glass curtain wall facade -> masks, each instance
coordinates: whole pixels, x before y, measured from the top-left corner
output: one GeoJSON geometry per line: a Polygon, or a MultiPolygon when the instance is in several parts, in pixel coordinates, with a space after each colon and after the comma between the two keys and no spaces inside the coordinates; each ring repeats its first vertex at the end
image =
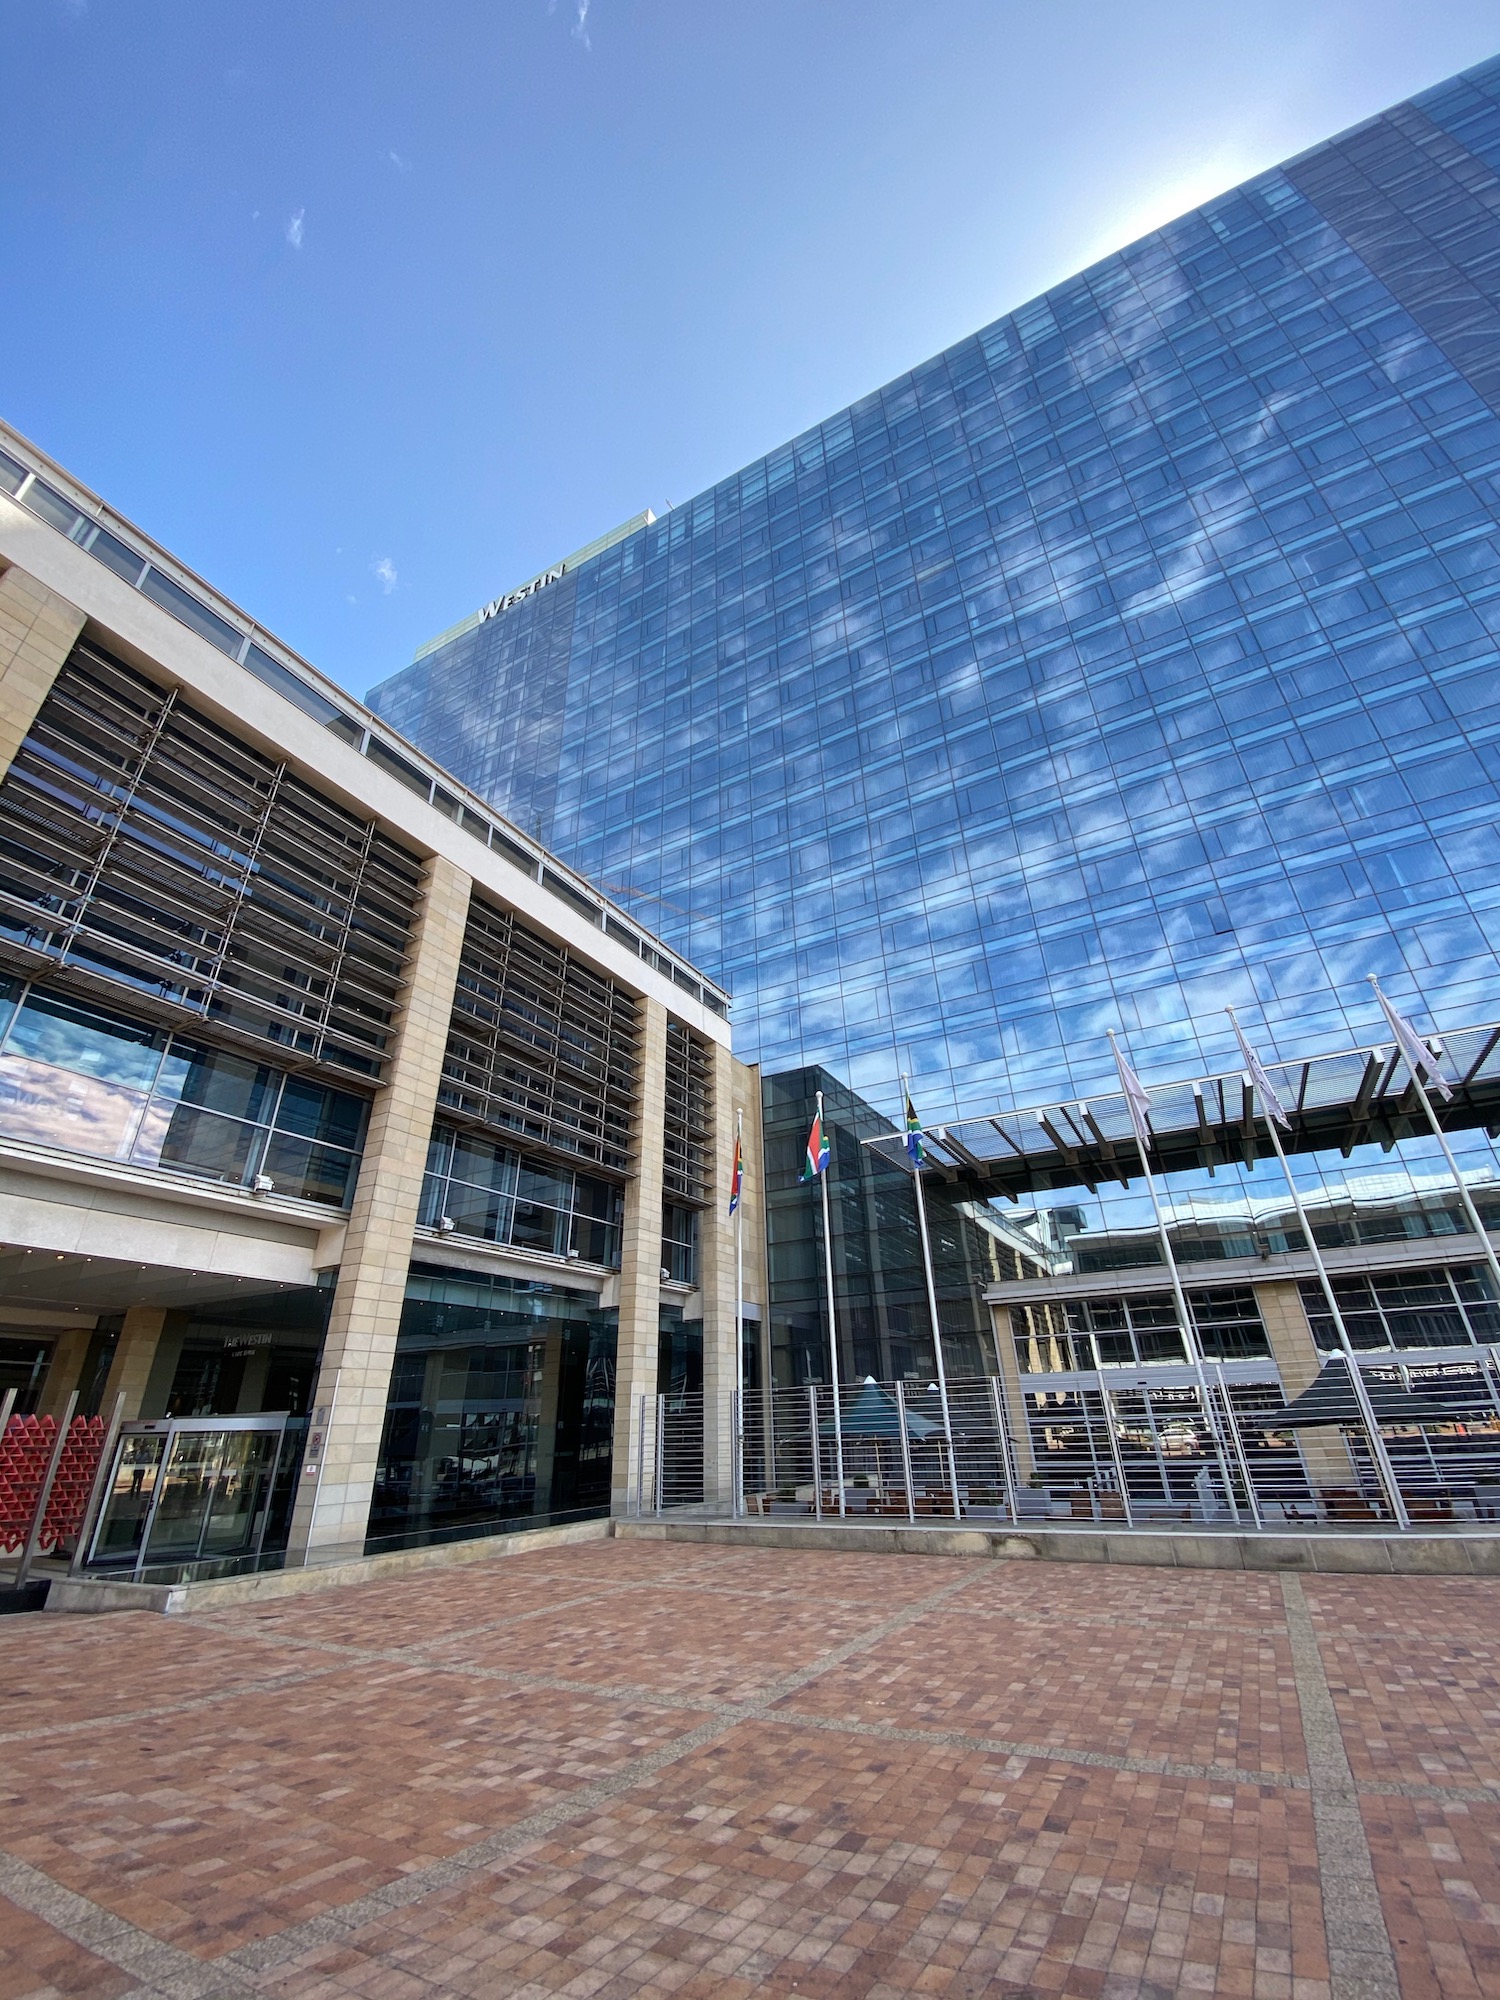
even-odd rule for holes
{"type": "MultiPolygon", "coordinates": [[[[827,1380],[827,1307],[820,1189],[800,1179],[817,1092],[822,1091],[830,1160],[828,1184],[841,1381],[896,1380],[927,1386],[936,1366],[911,1177],[864,1143],[895,1128],[826,1071],[810,1068],[764,1079],[762,1108],[765,1151],[770,1380],[777,1387],[827,1380]]],[[[987,1286],[1030,1274],[1039,1267],[1030,1240],[989,1203],[971,1199],[964,1190],[933,1183],[926,1188],[930,1240],[947,1370],[955,1377],[978,1377],[995,1372],[989,1313],[982,1299],[987,1286]]]]}
{"type": "Polygon", "coordinates": [[[1176,1075],[1229,1058],[1225,1000],[1297,1050],[1343,1047],[1376,1024],[1363,974],[1378,970],[1398,1003],[1429,996],[1458,1021],[1497,1012],[1496,633],[1500,628],[1500,62],[1433,89],[1113,255],[422,657],[371,695],[378,711],[733,985],[738,1052],[772,1071],[820,1063],[885,1111],[907,1065],[924,1118],[1098,1088],[1109,1079],[1105,1025],[1123,1026],[1138,1064],[1176,1075]]]}
{"type": "Polygon", "coordinates": [[[605,1513],[609,1504],[618,1316],[584,1293],[550,1283],[462,1272],[417,1262],[408,1278],[369,1525],[370,1552],[605,1513]]]}

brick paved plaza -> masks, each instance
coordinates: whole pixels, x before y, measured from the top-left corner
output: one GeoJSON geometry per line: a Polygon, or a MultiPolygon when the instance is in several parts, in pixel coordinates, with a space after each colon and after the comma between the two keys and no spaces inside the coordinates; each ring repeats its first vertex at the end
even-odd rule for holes
{"type": "Polygon", "coordinates": [[[156,1994],[199,2000],[536,1996],[1024,1996],[1251,1995],[1268,2000],[1500,1994],[1500,1588],[1482,1580],[1260,1575],[604,1541],[207,1616],[13,1617],[1,1624],[0,2000],[156,1994]]]}

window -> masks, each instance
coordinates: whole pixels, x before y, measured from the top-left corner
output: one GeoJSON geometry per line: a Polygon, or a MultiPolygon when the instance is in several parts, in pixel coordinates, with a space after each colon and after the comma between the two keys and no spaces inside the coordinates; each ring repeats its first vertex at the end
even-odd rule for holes
{"type": "Polygon", "coordinates": [[[699,1214],[697,1210],[679,1204],[665,1203],[663,1207],[662,1242],[662,1267],[666,1281],[686,1285],[696,1285],[698,1281],[699,1214]]]}
{"type": "Polygon", "coordinates": [[[147,571],[139,586],[143,593],[229,657],[237,659],[245,636],[170,578],[153,567],[147,571]]]}
{"type": "MultiPolygon", "coordinates": [[[[288,669],[257,645],[251,644],[246,650],[242,664],[248,671],[348,742],[357,745],[363,733],[358,724],[295,673],[288,669]]],[[[91,552],[98,553],[97,544],[91,552]]]]}
{"type": "Polygon", "coordinates": [[[266,1175],[281,1193],[342,1208],[351,1196],[363,1141],[366,1101],[246,1058],[194,1044],[170,1032],[44,989],[4,981],[0,996],[0,1134],[26,1142],[147,1167],[158,1167],[243,1187],[266,1175]]]}
{"type": "Polygon", "coordinates": [[[431,1139],[420,1220],[430,1228],[451,1224],[453,1232],[547,1255],[618,1267],[623,1195],[616,1183],[532,1158],[476,1135],[439,1126],[431,1139]]]}
{"type": "MultiPolygon", "coordinates": [[[[1032,1309],[1013,1316],[1018,1358],[1022,1373],[1089,1372],[1097,1368],[1131,1368],[1155,1364],[1182,1365],[1187,1358],[1170,1293],[1146,1293],[1066,1302],[1061,1311],[1032,1309]]],[[[1189,1290],[1187,1296],[1201,1350],[1209,1362],[1265,1357],[1270,1349],[1252,1287],[1221,1287],[1189,1290]]]]}
{"type": "MultiPolygon", "coordinates": [[[[1492,1344],[1500,1340],[1500,1310],[1488,1272],[1482,1266],[1457,1265],[1334,1278],[1333,1289],[1350,1340],[1357,1349],[1410,1349],[1492,1344]]],[[[1304,1280],[1299,1288],[1316,1344],[1325,1351],[1335,1351],[1341,1344],[1320,1283],[1304,1280]]]]}

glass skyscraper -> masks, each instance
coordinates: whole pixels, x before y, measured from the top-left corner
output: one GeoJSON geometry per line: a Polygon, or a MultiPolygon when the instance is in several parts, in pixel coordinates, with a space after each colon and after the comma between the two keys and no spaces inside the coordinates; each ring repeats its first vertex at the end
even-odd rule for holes
{"type": "Polygon", "coordinates": [[[1500,59],[1435,88],[1183,217],[946,351],[655,522],[643,519],[477,614],[372,693],[375,710],[734,988],[736,1051],[776,1072],[818,1065],[892,1113],[902,1066],[928,1119],[1113,1086],[1104,1027],[1121,1026],[1143,1071],[1182,1076],[1230,1058],[1225,1001],[1286,1055],[1338,1048],[1374,1032],[1373,969],[1399,1005],[1430,1001],[1452,1022],[1491,1017],[1500,1005],[1500,683],[1500,59]]]}

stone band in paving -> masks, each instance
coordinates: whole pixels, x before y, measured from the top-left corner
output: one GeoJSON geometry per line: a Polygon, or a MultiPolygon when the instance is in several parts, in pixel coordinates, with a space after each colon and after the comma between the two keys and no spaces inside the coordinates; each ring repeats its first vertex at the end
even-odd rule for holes
{"type": "Polygon", "coordinates": [[[1500,1595],[1484,1579],[1254,1575],[608,1541],[200,1617],[11,1618],[0,1631],[0,2000],[166,1995],[192,2000],[678,1995],[894,2000],[911,1994],[1165,2000],[1185,1992],[1293,2000],[1483,1996],[1500,1990],[1500,1595]]]}

